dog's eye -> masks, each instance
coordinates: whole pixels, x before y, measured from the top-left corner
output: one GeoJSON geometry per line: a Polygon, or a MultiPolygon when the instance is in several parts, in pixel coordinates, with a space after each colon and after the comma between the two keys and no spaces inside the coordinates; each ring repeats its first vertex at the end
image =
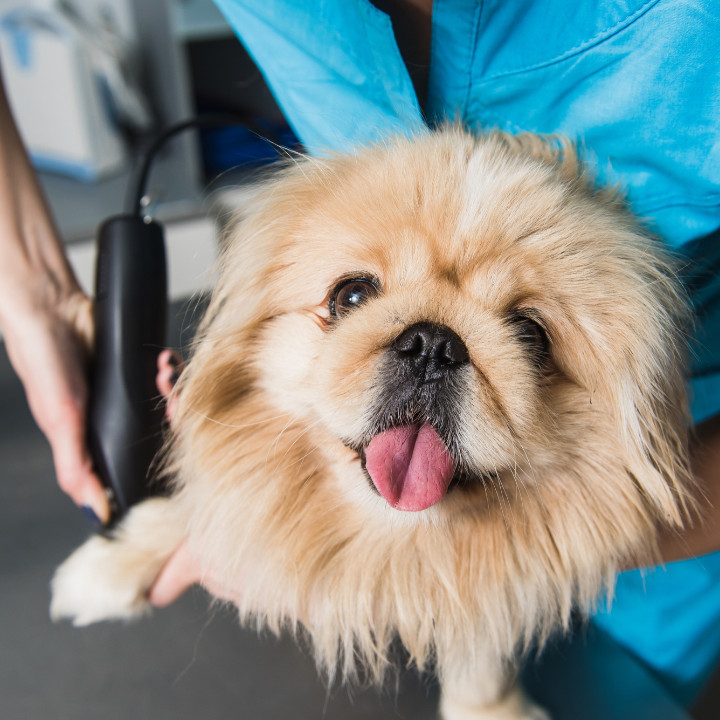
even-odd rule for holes
{"type": "Polygon", "coordinates": [[[546,330],[541,321],[533,313],[519,312],[512,315],[511,319],[515,332],[517,338],[525,345],[532,356],[534,362],[540,367],[544,366],[548,360],[550,348],[550,341],[546,330]]]}
{"type": "Polygon", "coordinates": [[[377,296],[379,292],[379,287],[375,281],[366,277],[352,277],[343,280],[337,284],[330,295],[329,304],[329,308],[331,316],[341,317],[371,298],[377,296]]]}

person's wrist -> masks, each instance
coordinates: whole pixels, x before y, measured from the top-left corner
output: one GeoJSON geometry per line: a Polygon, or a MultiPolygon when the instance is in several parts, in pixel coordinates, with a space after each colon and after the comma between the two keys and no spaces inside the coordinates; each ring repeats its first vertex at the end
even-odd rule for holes
{"type": "Polygon", "coordinates": [[[92,301],[72,278],[62,282],[58,282],[46,274],[30,272],[8,278],[0,278],[4,288],[0,296],[0,326],[6,336],[23,335],[29,327],[46,326],[59,323],[71,328],[82,346],[89,351],[93,340],[92,301]]]}

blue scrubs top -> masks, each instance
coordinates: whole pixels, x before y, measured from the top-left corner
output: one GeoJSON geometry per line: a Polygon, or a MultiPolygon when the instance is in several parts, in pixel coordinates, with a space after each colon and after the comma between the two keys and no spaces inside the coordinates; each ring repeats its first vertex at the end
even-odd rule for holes
{"type": "MultiPolygon", "coordinates": [[[[215,0],[260,68],[296,134],[312,154],[345,151],[396,134],[458,118],[471,128],[565,134],[580,141],[583,158],[594,167],[600,181],[622,185],[633,210],[672,247],[681,250],[687,242],[720,229],[720,0],[588,0],[568,5],[567,0],[434,0],[427,103],[423,116],[388,17],[366,0],[215,0]]],[[[612,611],[600,613],[595,620],[656,670],[681,700],[689,700],[720,655],[720,554],[699,560],[675,563],[662,570],[621,574],[612,611]]],[[[697,422],[720,412],[720,373],[714,368],[720,353],[720,323],[716,331],[706,328],[691,382],[692,412],[697,422]]]]}

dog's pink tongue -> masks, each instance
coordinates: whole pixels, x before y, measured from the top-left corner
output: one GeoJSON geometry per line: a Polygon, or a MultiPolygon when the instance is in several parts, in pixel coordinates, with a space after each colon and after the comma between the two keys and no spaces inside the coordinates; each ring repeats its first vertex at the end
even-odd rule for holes
{"type": "Polygon", "coordinates": [[[366,469],[378,491],[393,508],[405,511],[420,511],[429,508],[444,497],[454,474],[455,463],[438,434],[432,426],[426,423],[420,427],[414,426],[394,427],[375,436],[365,450],[366,469]]]}

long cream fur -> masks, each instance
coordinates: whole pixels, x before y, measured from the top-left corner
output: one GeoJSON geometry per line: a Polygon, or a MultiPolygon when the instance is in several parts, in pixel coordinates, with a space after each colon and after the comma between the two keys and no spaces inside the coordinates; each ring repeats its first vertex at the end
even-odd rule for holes
{"type": "MultiPolygon", "coordinates": [[[[529,645],[568,625],[573,609],[589,612],[600,592],[611,593],[614,574],[627,563],[652,560],[659,527],[681,527],[691,511],[684,372],[688,306],[668,257],[634,220],[615,191],[594,188],[569,143],[496,133],[479,137],[449,127],[440,132],[396,141],[349,156],[299,160],[274,174],[228,238],[219,281],[190,362],[181,379],[169,460],[176,487],[165,511],[208,571],[242,587],[241,620],[274,629],[303,627],[311,638],[318,665],[331,675],[353,678],[360,664],[378,681],[388,668],[390,644],[399,637],[417,668],[436,667],[443,685],[446,718],[541,717],[511,690],[513,660],[529,645]],[[404,328],[418,320],[450,326],[467,344],[474,375],[461,411],[462,451],[472,463],[497,473],[493,480],[451,493],[435,506],[418,514],[397,512],[369,489],[357,455],[340,440],[358,435],[375,398],[383,351],[404,328]],[[540,314],[550,339],[551,367],[540,376],[528,364],[507,326],[508,313],[519,307],[540,314]],[[328,318],[327,297],[338,278],[353,272],[367,272],[383,281],[380,296],[337,322],[328,318]],[[476,690],[467,668],[487,677],[488,691],[476,690]]],[[[123,570],[122,581],[147,589],[149,569],[159,570],[156,539],[139,531],[112,543],[112,554],[146,563],[142,583],[123,570]]],[[[81,616],[64,598],[73,579],[57,580],[55,615],[81,616]]],[[[173,551],[168,540],[159,555],[173,551]]]]}

